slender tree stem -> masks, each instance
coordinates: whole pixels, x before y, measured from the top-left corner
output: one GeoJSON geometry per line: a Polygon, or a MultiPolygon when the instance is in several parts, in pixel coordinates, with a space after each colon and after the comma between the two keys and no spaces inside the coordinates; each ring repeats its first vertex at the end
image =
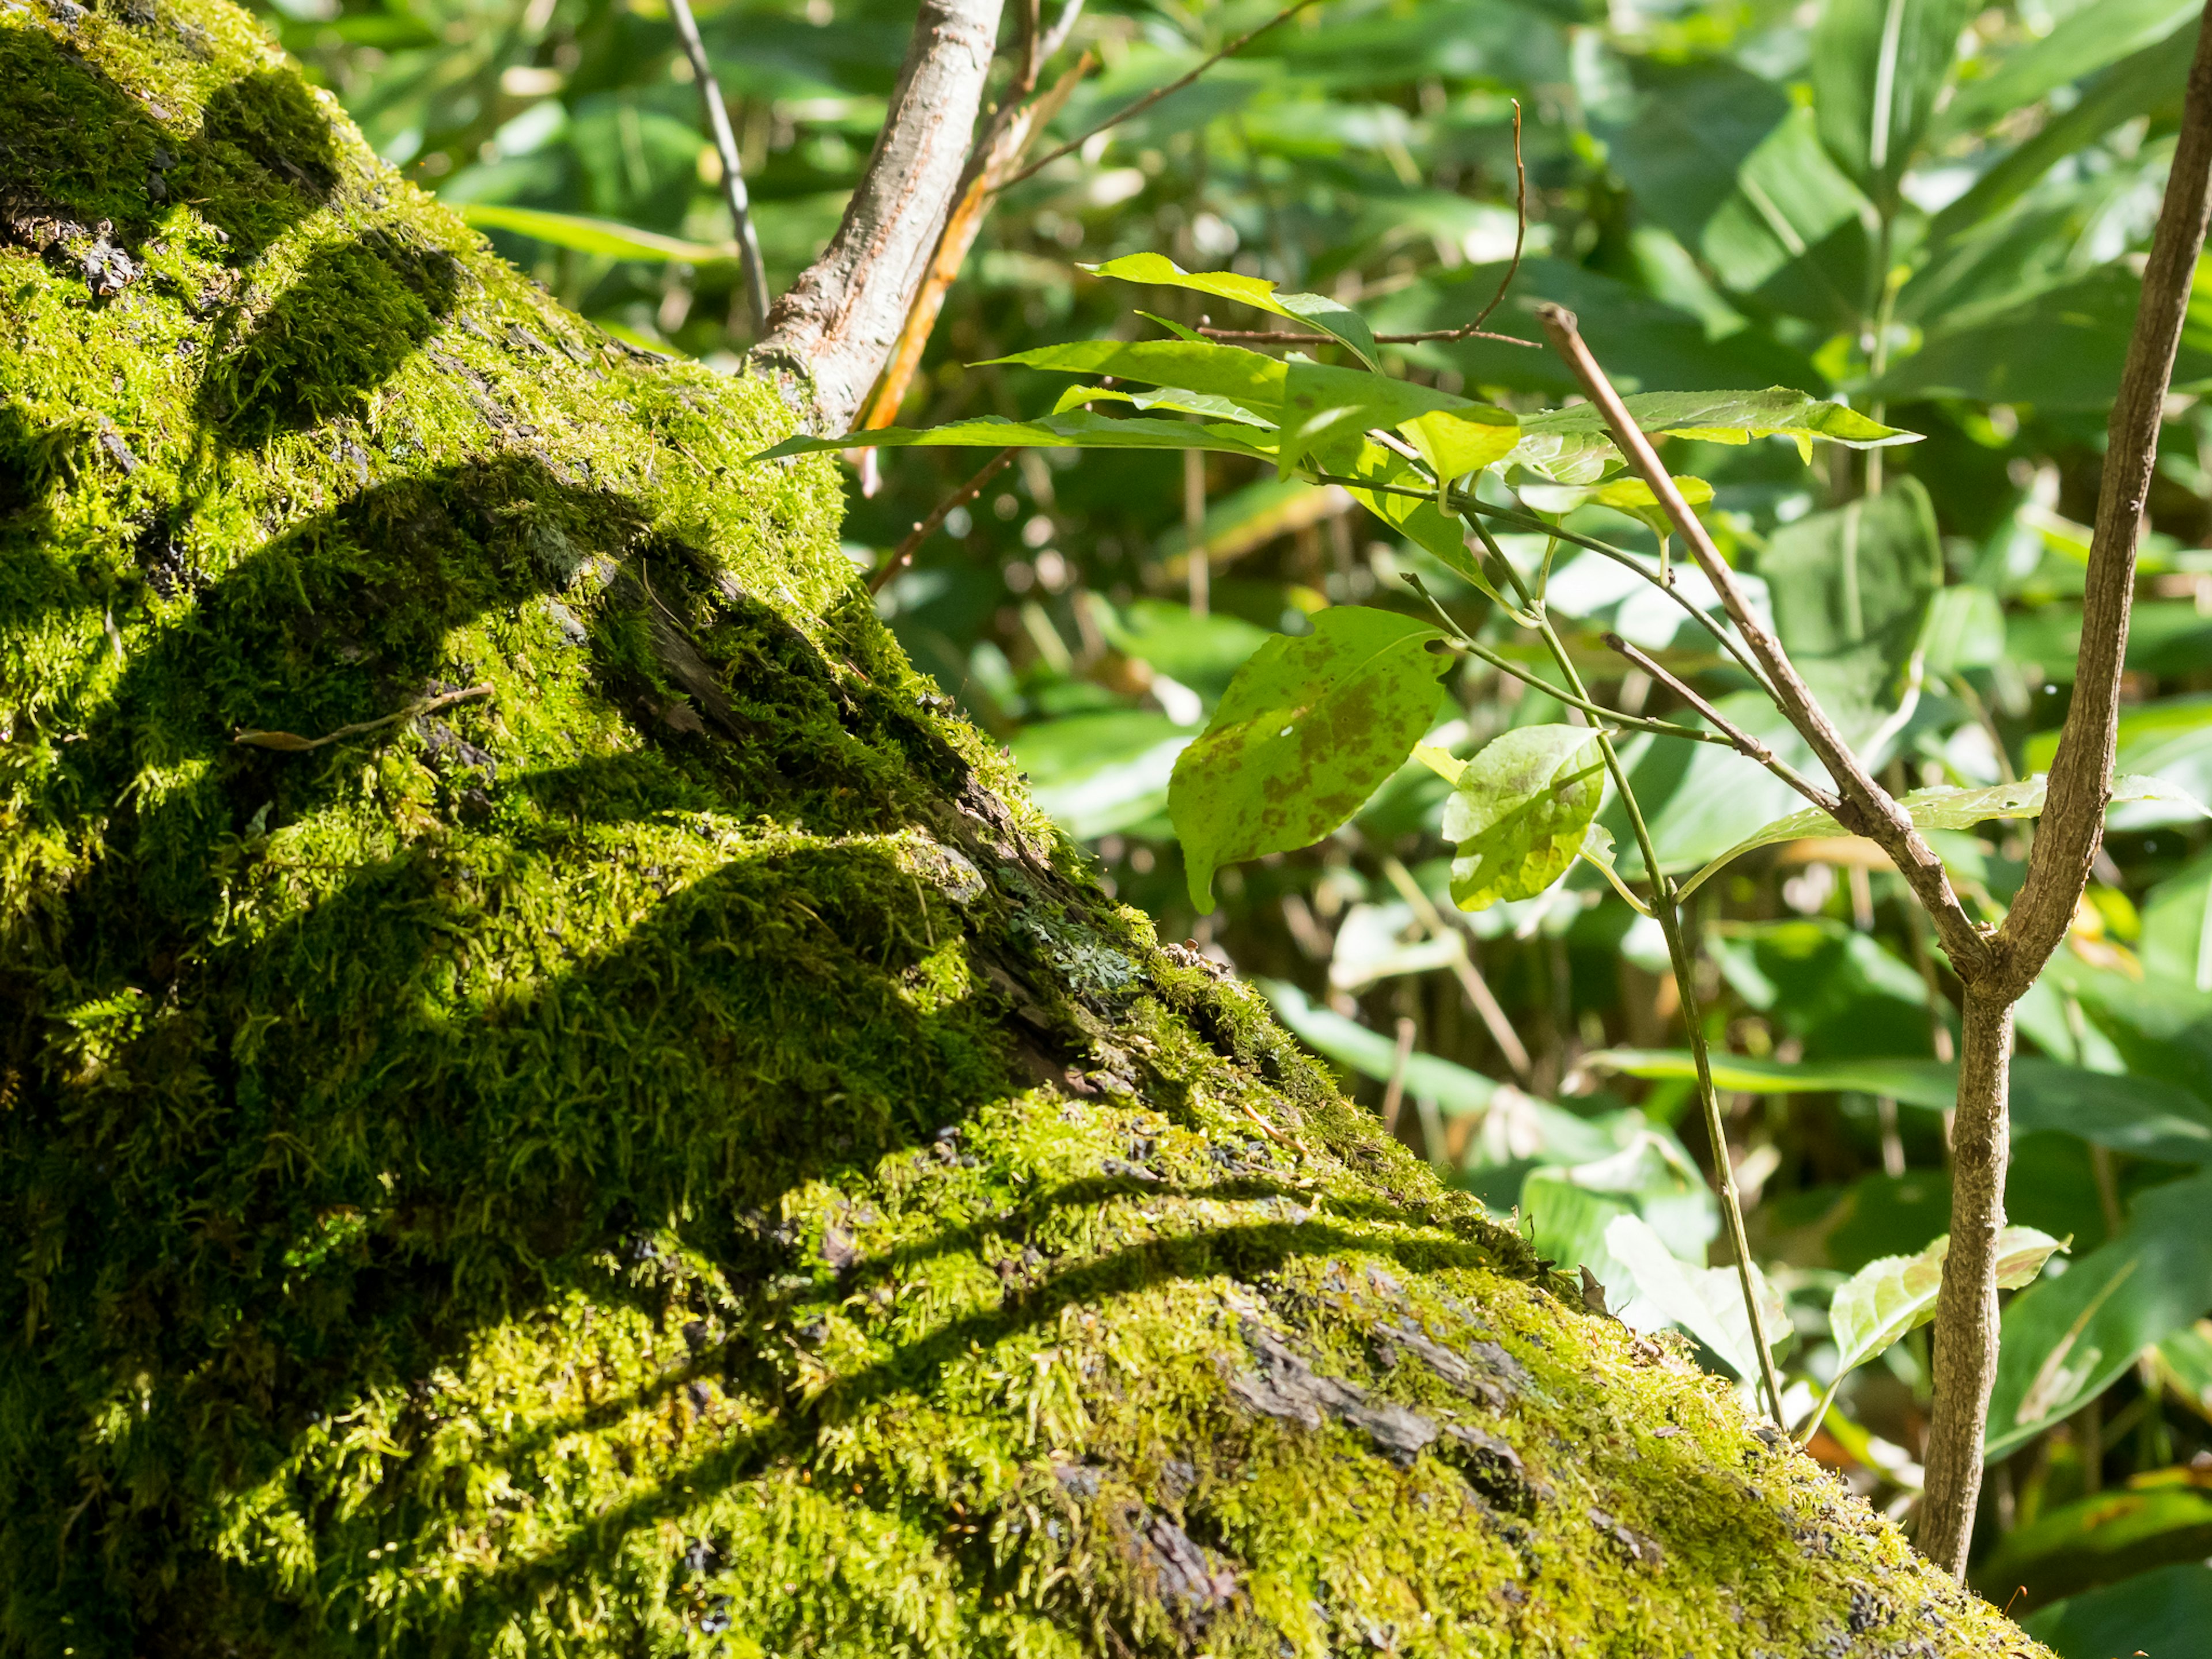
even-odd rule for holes
{"type": "Polygon", "coordinates": [[[687,0],[669,0],[670,15],[682,46],[692,67],[722,171],[722,186],[738,248],[752,325],[757,338],[764,331],[770,301],[761,249],[750,213],[749,197],[743,176],[740,156],[729,121],[726,105],[687,0]]]}
{"type": "MultiPolygon", "coordinates": [[[[1619,756],[1602,726],[1595,730],[1602,760],[1627,813],[1654,893],[1651,910],[1666,941],[1693,1059],[1700,1100],[1713,1158],[1713,1177],[1735,1255],[1747,1319],[1773,1421],[1786,1431],[1778,1378],[1761,1320],[1749,1249],[1722,1114],[1713,1083],[1697,994],[1693,959],[1684,934],[1673,884],[1662,870],[1654,842],[1619,756]]],[[[1562,673],[1580,696],[1588,695],[1566,648],[1515,569],[1478,523],[1475,529],[1507,574],[1516,591],[1535,619],[1537,630],[1562,673]]]]}
{"type": "Polygon", "coordinates": [[[1710,722],[1741,753],[1767,769],[1814,805],[1832,814],[1838,803],[1832,793],[1817,787],[1777,757],[1765,744],[1734,724],[1707,700],[1616,632],[1609,632],[1602,636],[1605,644],[1655,681],[1668,687],[1710,722]]]}

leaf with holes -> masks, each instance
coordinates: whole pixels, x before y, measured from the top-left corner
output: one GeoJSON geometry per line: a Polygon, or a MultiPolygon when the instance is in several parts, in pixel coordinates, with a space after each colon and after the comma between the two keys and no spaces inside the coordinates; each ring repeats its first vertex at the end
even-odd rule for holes
{"type": "Polygon", "coordinates": [[[1563,877],[1583,848],[1586,831],[1603,799],[1604,770],[1591,727],[1558,725],[1527,726],[1507,732],[1488,744],[1462,767],[1443,817],[1442,836],[1456,846],[1451,876],[1451,895],[1461,909],[1477,912],[1499,902],[1534,897],[1563,877]]]}
{"type": "Polygon", "coordinates": [[[1443,636],[1435,628],[1378,609],[1345,607],[1322,611],[1310,636],[1270,639],[1237,672],[1205,732],[1180,756],[1170,787],[1169,810],[1184,849],[1191,894],[1201,914],[1212,912],[1212,874],[1222,864],[1310,845],[1346,822],[1404,760],[1437,714],[1440,678],[1450,659],[1429,648],[1443,636]]]}

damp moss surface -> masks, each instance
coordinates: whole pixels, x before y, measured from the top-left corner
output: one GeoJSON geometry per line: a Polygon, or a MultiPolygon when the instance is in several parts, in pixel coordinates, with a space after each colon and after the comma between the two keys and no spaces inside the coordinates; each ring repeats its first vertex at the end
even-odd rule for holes
{"type": "Polygon", "coordinates": [[[1990,1656],[2042,1651],[1941,1576],[1816,1465],[1755,1434],[1722,1384],[1581,1305],[1523,1247],[1351,1109],[1245,990],[1110,903],[988,744],[898,653],[838,549],[839,483],[828,460],[748,465],[791,422],[769,388],[634,355],[566,313],[382,163],[242,13],[219,0],[0,1],[0,1651],[10,1655],[999,1655],[1990,1656]]]}

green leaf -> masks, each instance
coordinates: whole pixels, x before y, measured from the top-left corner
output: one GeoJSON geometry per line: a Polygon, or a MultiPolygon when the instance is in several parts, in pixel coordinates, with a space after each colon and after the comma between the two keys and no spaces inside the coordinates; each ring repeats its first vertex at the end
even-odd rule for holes
{"type": "Polygon", "coordinates": [[[1990,589],[1975,585],[1960,585],[1941,589],[1930,597],[1919,643],[1926,667],[1933,674],[1949,675],[1968,667],[1990,667],[2003,660],[2007,629],[2001,602],[1990,589]]]}
{"type": "MultiPolygon", "coordinates": [[[[1680,1261],[1644,1219],[1625,1214],[1608,1223],[1604,1236],[1607,1250],[1626,1269],[1640,1297],[1708,1347],[1747,1382],[1759,1375],[1757,1354],[1735,1267],[1705,1267],[1688,1265],[1680,1261]]],[[[1761,1328],[1771,1348],[1779,1346],[1792,1334],[1785,1303],[1754,1264],[1751,1271],[1761,1328]]]]}
{"type": "Polygon", "coordinates": [[[1282,428],[1278,465],[1285,472],[1309,454],[1319,452],[1328,463],[1358,452],[1369,428],[1401,428],[1434,465],[1470,460],[1451,471],[1439,469],[1437,477],[1449,479],[1503,459],[1519,440],[1516,418],[1502,410],[1381,374],[1324,365],[1294,357],[1289,363],[1282,399],[1282,428]]]}
{"type": "Polygon", "coordinates": [[[1055,416],[1098,402],[1125,403],[1141,411],[1160,410],[1197,415],[1207,420],[1224,421],[1273,430],[1275,420],[1263,416],[1224,398],[1169,387],[1148,391],[1079,386],[1064,389],[1050,413],[1055,416]]]}
{"type": "MultiPolygon", "coordinates": [[[[1880,1354],[1913,1328],[1933,1319],[1949,1240],[1946,1234],[1914,1255],[1885,1257],[1869,1263],[1836,1291],[1831,1308],[1831,1326],[1839,1352],[1838,1375],[1853,1369],[1880,1354]]],[[[2052,1254],[2066,1249],[2066,1244],[2033,1227],[2010,1226],[2000,1231],[1996,1243],[1996,1280],[2000,1289],[2018,1289],[2033,1281],[2052,1254]]]]}
{"type": "MultiPolygon", "coordinates": [[[[2038,774],[2016,782],[1974,788],[1935,787],[1912,792],[1899,799],[1914,823],[1919,829],[1964,830],[1986,821],[2037,817],[2044,809],[2046,775],[2038,774]]],[[[1809,808],[1774,821],[1715,858],[1682,885],[1684,897],[1735,859],[1759,848],[1800,839],[1845,836],[1847,832],[1832,817],[1818,808],[1809,808]]],[[[2192,808],[2197,816],[2212,816],[2203,805],[2163,779],[2127,775],[2114,779],[2111,804],[2155,802],[2192,808]]]]}
{"type": "Polygon", "coordinates": [[[1778,635],[1819,699],[1850,738],[1863,741],[1897,701],[1898,686],[1920,638],[1928,604],[1942,582],[1943,565],[1932,501],[1918,479],[1905,477],[1875,497],[1806,517],[1777,530],[1758,560],[1759,574],[1768,582],[1778,635]]]}
{"type": "Polygon", "coordinates": [[[1813,32],[1811,64],[1817,131],[1828,152],[1870,197],[1893,207],[1897,200],[1897,185],[1912,159],[1956,56],[1961,31],[1974,9],[1974,0],[1828,0],[1813,32]]]}
{"type": "Polygon", "coordinates": [[[1346,822],[1402,762],[1431,723],[1448,657],[1428,649],[1441,633],[1430,625],[1372,608],[1337,607],[1320,612],[1308,637],[1271,639],[1238,671],[1205,732],[1177,761],[1169,806],[1186,855],[1191,894],[1201,914],[1212,913],[1212,874],[1221,864],[1310,845],[1346,822]]]}
{"type": "Polygon", "coordinates": [[[2061,1600],[2023,1617],[2021,1622],[2028,1633],[2065,1659],[2111,1659],[2113,1655],[2141,1654],[2186,1655],[2212,1626],[2212,1566],[2193,1562],[2170,1565],[2130,1576],[2123,1582],[2061,1600]]]}
{"type": "Polygon", "coordinates": [[[2105,1389],[2132,1365],[2141,1351],[2190,1326],[2212,1306],[2212,1230],[2203,1221],[2212,1205],[2212,1176],[2201,1176],[2150,1188],[2136,1198],[2126,1228],[2103,1247],[2073,1263],[2064,1276],[2034,1285],[2013,1302],[2003,1316],[1999,1366],[1988,1418],[1987,1457],[1998,1458],[2105,1389]]]}
{"type": "MultiPolygon", "coordinates": [[[[1523,485],[1519,493],[1529,507],[1540,513],[1563,515],[1589,503],[1606,507],[1632,519],[1661,535],[1672,533],[1673,525],[1649,483],[1639,477],[1627,476],[1600,484],[1523,485]]],[[[1693,507],[1709,503],[1713,499],[1713,488],[1705,481],[1689,475],[1669,475],[1686,503],[1693,507]]]]}
{"type": "MultiPolygon", "coordinates": [[[[2010,1597],[2025,1591],[2021,1604],[2028,1607],[2104,1585],[2113,1585],[2113,1594],[2131,1589],[2149,1570],[2202,1572],[2212,1546],[2212,1492],[2195,1484],[2185,1466],[2136,1477],[2127,1490],[2101,1492],[2049,1511],[2003,1537],[1975,1576],[1978,1584],[2010,1597]]],[[[2154,1652],[2164,1656],[2204,1651],[2202,1626],[2172,1645],[2149,1646],[2146,1639],[2131,1634],[2118,1646],[2091,1650],[2100,1659],[2124,1653],[2154,1652]]]]}
{"type": "MultiPolygon", "coordinates": [[[[1502,590],[1503,584],[1486,569],[1486,558],[1480,557],[1468,546],[1466,532],[1458,516],[1443,512],[1431,497],[1347,487],[1347,492],[1379,519],[1431,554],[1495,602],[1510,611],[1516,608],[1502,590]]],[[[1405,489],[1426,489],[1433,483],[1401,456],[1364,438],[1355,455],[1340,450],[1331,457],[1331,471],[1405,489]]]]}
{"type": "Polygon", "coordinates": [[[1582,848],[1585,833],[1602,799],[1606,779],[1594,728],[1559,725],[1517,727],[1492,740],[1463,767],[1444,812],[1441,834],[1455,846],[1451,884],[1453,900],[1463,910],[1478,911],[1500,901],[1534,898],[1566,872],[1582,848]]]}
{"type": "MultiPolygon", "coordinates": [[[[2014,1060],[2008,1113],[2016,1136],[2053,1130],[2137,1157],[2185,1165],[2212,1163],[2212,1105],[2175,1084],[2145,1076],[2117,1076],[2035,1056],[2014,1060]]],[[[1951,1062],[1901,1058],[1847,1058],[1788,1062],[1712,1052],[1708,1060],[1717,1089],[1764,1097],[1808,1092],[1849,1092],[1892,1098],[1905,1105],[1941,1112],[1956,1103],[1956,1066],[1951,1062]]],[[[1694,1079],[1693,1057],[1686,1050],[1610,1049],[1589,1054],[1583,1062],[1594,1069],[1648,1079],[1694,1079]]]]}
{"type": "Polygon", "coordinates": [[[1174,763],[1194,734],[1162,714],[1133,709],[1072,716],[1029,726],[1015,736],[1010,745],[1016,763],[1029,777],[1031,800],[1073,836],[1083,840],[1122,830],[1156,817],[1164,807],[1174,763]]]}
{"type": "MultiPolygon", "coordinates": [[[[1358,1073],[1387,1084],[1396,1063],[1394,1039],[1310,1001],[1295,985],[1263,978],[1256,981],[1287,1027],[1315,1050],[1358,1073]]],[[[1407,1056],[1404,1076],[1407,1092],[1433,1101],[1446,1117],[1488,1112],[1503,1085],[1480,1073],[1433,1055],[1416,1052],[1407,1056]]],[[[1570,1118],[1560,1108],[1549,1109],[1570,1118]]]]}
{"type": "Polygon", "coordinates": [[[1961,82],[1937,125],[1943,137],[1970,132],[2079,79],[2143,49],[2164,42],[2198,15],[2203,9],[2192,0],[2098,0],[2063,18],[2050,33],[2004,57],[1992,73],[1961,82]]]}
{"type": "MultiPolygon", "coordinates": [[[[1772,434],[1797,438],[1803,448],[1816,438],[1857,448],[1881,447],[1920,441],[1919,434],[1889,427],[1840,404],[1821,400],[1789,387],[1777,386],[1760,391],[1633,393],[1622,401],[1642,431],[1738,445],[1772,434]]],[[[1524,434],[1605,434],[1608,429],[1603,416],[1593,404],[1583,404],[1522,416],[1520,424],[1524,434]]]]}
{"type": "Polygon", "coordinates": [[[621,260],[706,265],[735,259],[737,252],[734,243],[708,245],[672,237],[604,219],[494,204],[471,203],[459,209],[464,219],[475,228],[507,231],[579,252],[621,260]]]}
{"type": "Polygon", "coordinates": [[[1281,362],[1252,350],[1203,341],[1155,340],[1131,342],[1097,340],[1049,346],[989,361],[976,367],[1007,365],[1087,375],[1103,375],[1158,386],[1172,387],[1221,398],[1272,422],[1280,422],[1286,368],[1281,362]]]}
{"type": "Polygon", "coordinates": [[[1252,428],[1139,417],[1119,419],[1070,411],[1030,421],[1011,421],[991,416],[921,430],[889,427],[829,437],[793,436],[754,456],[755,461],[858,447],[942,447],[992,448],[1018,447],[1212,451],[1272,459],[1272,449],[1261,447],[1246,435],[1252,428]]]}
{"type": "Polygon", "coordinates": [[[1188,273],[1162,254],[1146,252],[1125,256],[1100,264],[1079,267],[1092,274],[1135,283],[1180,288],[1241,303],[1294,321],[1330,336],[1349,348],[1372,368],[1378,368],[1372,331],[1364,319],[1336,301],[1317,295],[1279,292],[1270,280],[1230,272],[1188,273]]]}

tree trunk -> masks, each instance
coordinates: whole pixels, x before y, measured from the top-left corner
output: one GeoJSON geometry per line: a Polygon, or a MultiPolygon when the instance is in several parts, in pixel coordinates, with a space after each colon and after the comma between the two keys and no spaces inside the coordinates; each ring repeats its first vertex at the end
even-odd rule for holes
{"type": "Polygon", "coordinates": [[[1243,990],[1109,902],[983,739],[899,655],[837,547],[838,482],[828,461],[747,466],[792,421],[769,386],[640,360],[566,314],[383,164],[222,0],[49,1],[0,25],[0,1201],[13,1269],[0,1284],[0,1652],[88,1655],[1253,1652],[2014,1655],[2033,1646],[1673,1352],[1584,1311],[1571,1287],[1345,1103],[1243,990]]]}

